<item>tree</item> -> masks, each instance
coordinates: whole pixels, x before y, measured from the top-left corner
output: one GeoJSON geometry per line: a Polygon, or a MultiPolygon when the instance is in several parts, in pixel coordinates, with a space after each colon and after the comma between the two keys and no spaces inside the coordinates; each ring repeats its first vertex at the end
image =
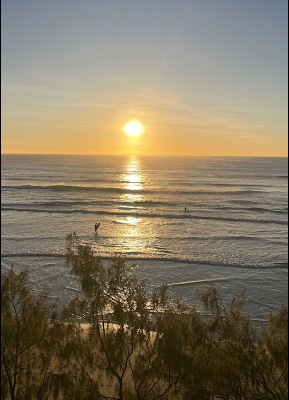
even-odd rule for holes
{"type": "Polygon", "coordinates": [[[173,309],[165,288],[161,288],[150,296],[145,282],[138,280],[133,270],[133,266],[129,267],[124,257],[116,257],[110,266],[103,266],[101,258],[95,255],[91,248],[81,243],[79,238],[75,234],[67,235],[67,262],[71,273],[79,279],[82,288],[83,296],[73,300],[65,311],[63,315],[74,321],[81,319],[89,324],[88,335],[82,340],[81,347],[73,346],[73,357],[80,367],[79,371],[87,378],[88,387],[105,379],[111,383],[110,387],[97,387],[97,394],[105,398],[116,396],[121,400],[125,398],[136,399],[159,399],[170,393],[180,380],[180,374],[176,372],[177,368],[166,356],[173,353],[173,346],[166,350],[167,336],[166,329],[158,329],[166,325],[166,314],[171,313],[173,309]]]}
{"type": "Polygon", "coordinates": [[[2,399],[20,400],[29,399],[45,400],[50,396],[55,375],[55,356],[63,338],[60,327],[56,322],[56,315],[54,306],[49,303],[46,291],[34,296],[28,284],[28,271],[23,271],[17,274],[12,267],[7,274],[2,274],[1,293],[1,391],[2,399]]]}
{"type": "Polygon", "coordinates": [[[260,388],[262,393],[270,399],[284,399],[288,398],[288,310],[283,306],[274,314],[269,314],[269,327],[262,334],[257,353],[260,367],[258,373],[258,385],[260,388]]]}
{"type": "Polygon", "coordinates": [[[82,289],[81,295],[75,298],[58,314],[47,293],[43,291],[36,295],[30,290],[27,271],[16,273],[13,268],[2,275],[1,296],[1,393],[3,400],[48,400],[52,399],[91,400],[191,400],[195,399],[206,400],[245,400],[288,399],[288,310],[284,306],[276,313],[270,315],[268,325],[261,332],[253,329],[250,317],[243,312],[244,292],[234,298],[228,306],[224,305],[217,290],[213,287],[202,294],[202,300],[208,315],[202,317],[182,300],[171,300],[166,284],[150,292],[144,281],[138,279],[132,266],[127,265],[125,258],[117,257],[106,267],[98,256],[74,234],[67,236],[67,248],[66,259],[70,272],[77,277],[82,289]]]}
{"type": "Polygon", "coordinates": [[[211,312],[212,317],[206,322],[207,330],[207,342],[203,352],[206,365],[206,374],[205,379],[208,390],[211,394],[223,399],[284,399],[288,398],[287,378],[288,374],[288,310],[284,307],[275,315],[271,315],[269,322],[269,327],[259,334],[253,329],[249,316],[243,313],[242,309],[245,297],[244,292],[232,300],[228,309],[224,306],[216,289],[212,288],[203,294],[203,302],[207,311],[211,312]]]}

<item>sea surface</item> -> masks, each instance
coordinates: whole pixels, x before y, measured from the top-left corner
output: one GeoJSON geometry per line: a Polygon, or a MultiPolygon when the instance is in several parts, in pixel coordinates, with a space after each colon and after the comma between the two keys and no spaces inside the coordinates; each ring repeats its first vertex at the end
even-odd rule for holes
{"type": "Polygon", "coordinates": [[[64,256],[66,235],[73,232],[105,259],[120,254],[125,255],[129,264],[135,264],[137,274],[148,282],[149,288],[164,283],[169,284],[172,296],[184,299],[201,311],[199,293],[212,286],[217,287],[226,305],[244,289],[246,298],[244,311],[261,320],[288,302],[288,158],[174,157],[113,156],[7,155],[1,156],[1,271],[7,271],[13,263],[15,270],[29,269],[31,286],[37,291],[46,286],[60,303],[65,302],[79,291],[78,285],[65,266],[64,256]],[[96,236],[94,230],[95,222],[101,222],[96,236]]]}

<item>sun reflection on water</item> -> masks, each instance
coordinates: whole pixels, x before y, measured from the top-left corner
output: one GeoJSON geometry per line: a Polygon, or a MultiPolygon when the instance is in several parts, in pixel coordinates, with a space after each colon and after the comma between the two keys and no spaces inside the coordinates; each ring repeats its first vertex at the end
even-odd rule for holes
{"type": "Polygon", "coordinates": [[[128,162],[126,168],[126,172],[124,176],[125,188],[129,190],[142,190],[143,188],[143,183],[142,185],[143,177],[141,167],[141,165],[138,159],[133,157],[128,162]]]}
{"type": "Polygon", "coordinates": [[[143,201],[144,197],[141,192],[144,188],[145,175],[142,170],[142,166],[140,160],[135,157],[130,158],[125,166],[125,171],[123,175],[122,180],[124,183],[124,188],[129,191],[122,196],[121,201],[126,202],[138,202],[143,201]]]}
{"type": "Polygon", "coordinates": [[[118,236],[120,239],[123,253],[132,253],[137,248],[138,250],[145,249],[148,244],[147,241],[147,224],[145,223],[143,218],[138,215],[140,209],[139,202],[145,201],[145,196],[141,193],[144,188],[145,180],[145,175],[142,170],[142,166],[140,160],[134,156],[127,161],[123,175],[124,188],[128,191],[121,195],[120,203],[134,203],[133,206],[128,207],[123,216],[119,217],[116,221],[118,224],[118,236]]]}

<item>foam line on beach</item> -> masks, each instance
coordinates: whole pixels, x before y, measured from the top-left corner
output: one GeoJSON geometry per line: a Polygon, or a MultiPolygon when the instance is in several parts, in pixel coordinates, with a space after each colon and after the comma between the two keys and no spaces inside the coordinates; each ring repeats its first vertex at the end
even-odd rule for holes
{"type": "MultiPolygon", "coordinates": [[[[273,263],[268,265],[256,264],[252,265],[248,264],[234,263],[226,263],[221,261],[203,260],[196,260],[188,258],[182,259],[184,258],[172,257],[168,258],[164,257],[155,257],[147,255],[142,257],[133,253],[128,254],[124,252],[119,254],[125,258],[127,262],[135,262],[137,266],[139,263],[146,262],[183,263],[199,266],[200,265],[222,267],[249,269],[288,269],[288,262],[273,263]]],[[[22,258],[26,257],[37,258],[65,258],[65,252],[63,249],[63,253],[53,253],[39,252],[35,253],[31,252],[7,253],[1,252],[1,259],[8,258],[22,258]]],[[[115,259],[116,254],[106,255],[108,254],[96,254],[97,256],[99,255],[102,259],[110,262],[115,259]]],[[[178,283],[175,285],[185,284],[182,282],[178,283]]],[[[196,281],[192,281],[192,283],[199,283],[196,281]]],[[[212,281],[216,281],[213,278],[212,281]]]]}
{"type": "MultiPolygon", "coordinates": [[[[220,281],[229,280],[229,278],[217,278],[215,279],[206,279],[196,280],[180,282],[167,284],[167,286],[171,287],[174,286],[180,286],[194,284],[200,283],[215,282],[220,281]]],[[[230,279],[232,279],[231,277],[230,279]]]]}

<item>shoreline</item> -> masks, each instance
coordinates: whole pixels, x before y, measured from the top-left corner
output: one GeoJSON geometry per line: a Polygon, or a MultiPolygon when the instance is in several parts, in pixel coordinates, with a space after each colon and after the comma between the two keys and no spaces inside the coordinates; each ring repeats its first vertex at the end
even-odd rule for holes
{"type": "MultiPolygon", "coordinates": [[[[148,259],[143,260],[134,259],[135,272],[138,277],[145,280],[149,289],[166,283],[173,298],[182,298],[191,305],[195,306],[199,310],[199,293],[210,287],[215,286],[225,302],[229,302],[243,290],[245,290],[245,301],[244,308],[251,318],[259,318],[266,319],[269,313],[277,311],[279,307],[283,305],[288,307],[288,270],[284,268],[278,268],[278,275],[275,274],[275,269],[263,269],[253,268],[239,269],[235,267],[207,266],[185,263],[178,263],[166,261],[155,262],[148,259]]],[[[31,284],[36,291],[45,286],[55,299],[59,298],[62,303],[76,296],[80,289],[75,278],[69,275],[68,270],[65,265],[58,257],[48,257],[37,256],[33,258],[9,257],[1,258],[1,271],[8,270],[13,263],[15,270],[28,269],[31,284]]],[[[105,263],[109,264],[110,260],[106,259],[105,263]]],[[[130,260],[126,260],[130,267],[130,260]]]]}

